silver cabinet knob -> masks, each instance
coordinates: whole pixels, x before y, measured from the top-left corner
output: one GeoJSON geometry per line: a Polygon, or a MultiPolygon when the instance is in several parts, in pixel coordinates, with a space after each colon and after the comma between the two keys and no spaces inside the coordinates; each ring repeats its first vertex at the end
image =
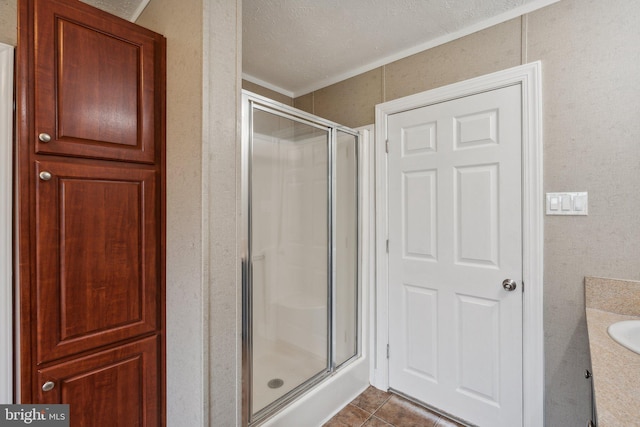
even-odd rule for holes
{"type": "Polygon", "coordinates": [[[41,171],[43,172],[40,172],[39,176],[41,180],[46,181],[50,180],[52,178],[52,174],[50,172],[46,171],[41,171]]]}
{"type": "Polygon", "coordinates": [[[55,386],[55,383],[51,381],[46,381],[42,386],[42,390],[45,392],[51,391],[55,386]]]}
{"type": "Polygon", "coordinates": [[[516,289],[517,285],[517,284],[514,280],[510,279],[505,279],[502,283],[503,288],[508,291],[512,291],[516,289]]]}
{"type": "Polygon", "coordinates": [[[40,133],[38,136],[38,138],[41,142],[46,143],[50,142],[51,141],[51,137],[49,134],[45,133],[40,133]]]}

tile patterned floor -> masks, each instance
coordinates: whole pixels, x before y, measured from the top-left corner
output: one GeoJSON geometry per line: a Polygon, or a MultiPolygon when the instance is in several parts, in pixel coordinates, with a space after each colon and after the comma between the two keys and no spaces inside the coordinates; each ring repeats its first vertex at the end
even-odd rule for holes
{"type": "Polygon", "coordinates": [[[373,387],[369,387],[360,395],[326,423],[322,427],[463,427],[462,425],[439,415],[393,394],[379,390],[373,387]]]}

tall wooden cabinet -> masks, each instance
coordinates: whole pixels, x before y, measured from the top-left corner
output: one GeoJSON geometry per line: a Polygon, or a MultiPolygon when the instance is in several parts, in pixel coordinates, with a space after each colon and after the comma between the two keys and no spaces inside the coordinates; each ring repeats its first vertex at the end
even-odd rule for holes
{"type": "Polygon", "coordinates": [[[17,111],[18,115],[16,205],[19,304],[20,398],[23,403],[69,403],[72,426],[156,426],[165,424],[165,264],[164,260],[165,196],[165,39],[160,35],[73,0],[19,0],[18,74],[17,111]]]}

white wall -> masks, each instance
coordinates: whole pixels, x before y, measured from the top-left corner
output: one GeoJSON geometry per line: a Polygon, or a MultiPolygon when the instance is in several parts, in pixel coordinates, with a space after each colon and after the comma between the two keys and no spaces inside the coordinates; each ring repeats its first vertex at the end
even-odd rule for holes
{"type": "Polygon", "coordinates": [[[12,328],[12,300],[12,206],[13,116],[13,68],[14,50],[12,46],[0,43],[0,404],[13,403],[13,399],[12,328]]]}

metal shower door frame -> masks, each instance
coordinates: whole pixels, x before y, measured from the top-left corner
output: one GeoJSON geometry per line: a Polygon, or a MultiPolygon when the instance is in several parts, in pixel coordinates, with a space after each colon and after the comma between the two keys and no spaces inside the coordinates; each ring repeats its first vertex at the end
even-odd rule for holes
{"type": "Polygon", "coordinates": [[[242,95],[241,184],[241,237],[242,307],[242,426],[257,425],[281,410],[294,400],[342,367],[361,356],[362,328],[360,319],[361,307],[361,234],[359,224],[357,228],[356,261],[356,293],[354,312],[356,316],[356,351],[353,356],[339,365],[335,364],[336,354],[335,346],[336,264],[334,245],[336,240],[336,230],[334,226],[336,214],[335,196],[336,192],[336,156],[338,131],[355,136],[356,172],[356,218],[360,219],[360,199],[361,187],[360,176],[361,162],[359,154],[361,139],[359,132],[289,106],[243,90],[242,95]],[[327,251],[327,364],[325,369],[254,414],[252,409],[253,343],[252,312],[253,308],[252,291],[253,274],[251,265],[252,255],[251,239],[252,233],[252,208],[251,204],[252,190],[251,179],[253,139],[253,110],[258,110],[266,112],[329,132],[328,147],[327,226],[328,232],[327,251]]]}

